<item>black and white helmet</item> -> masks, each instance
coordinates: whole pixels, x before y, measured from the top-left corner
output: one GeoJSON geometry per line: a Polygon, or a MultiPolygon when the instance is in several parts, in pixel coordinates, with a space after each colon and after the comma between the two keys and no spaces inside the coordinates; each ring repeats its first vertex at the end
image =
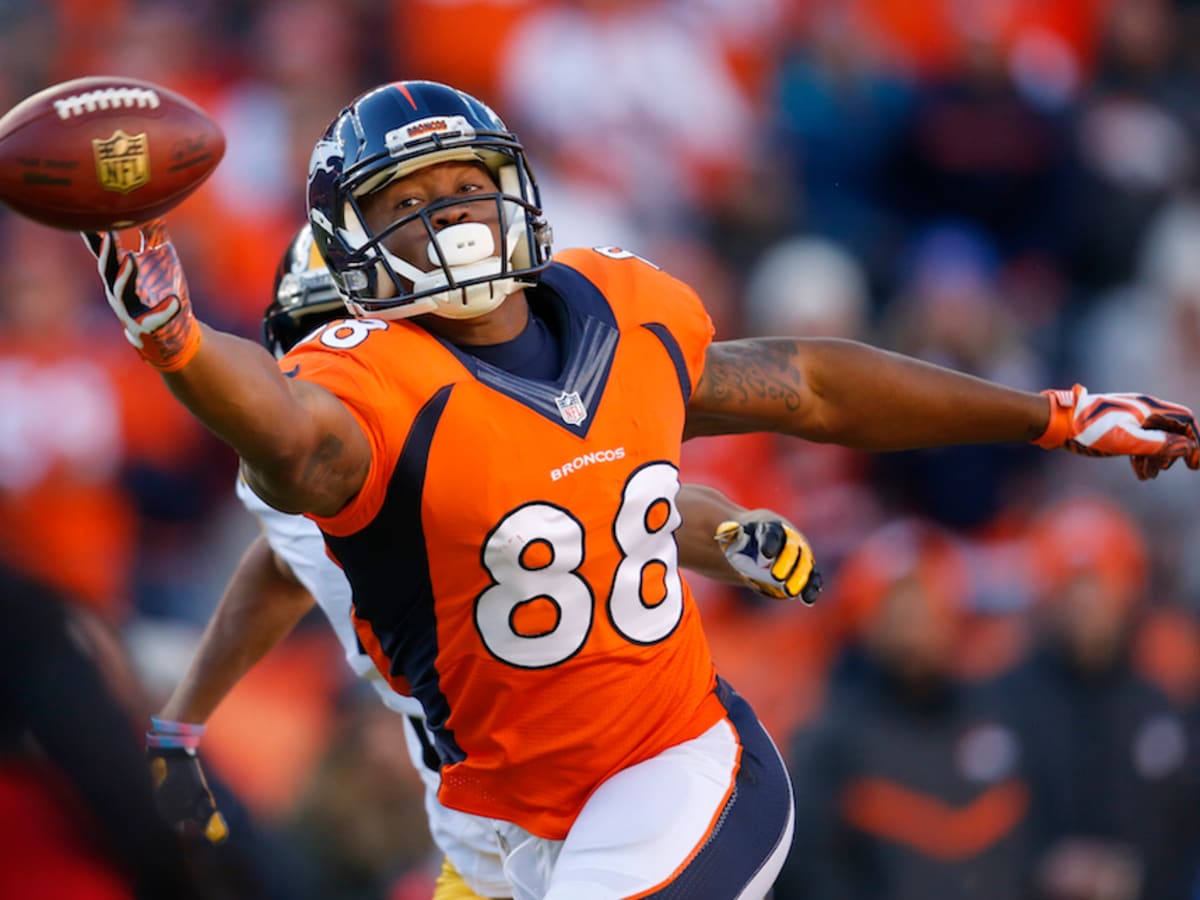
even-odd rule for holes
{"type": "Polygon", "coordinates": [[[277,268],[272,299],[264,313],[262,323],[262,342],[278,359],[303,338],[328,321],[348,316],[347,309],[322,258],[317,250],[310,227],[306,224],[295,234],[277,268]]]}

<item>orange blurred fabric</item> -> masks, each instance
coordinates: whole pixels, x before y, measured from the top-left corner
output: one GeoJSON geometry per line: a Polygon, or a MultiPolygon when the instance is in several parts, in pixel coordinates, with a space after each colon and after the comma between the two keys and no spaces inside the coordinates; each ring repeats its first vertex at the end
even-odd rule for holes
{"type": "Polygon", "coordinates": [[[777,742],[784,740],[820,708],[825,692],[827,677],[836,646],[828,611],[819,605],[807,608],[798,600],[766,600],[761,607],[750,607],[738,594],[742,589],[720,585],[689,575],[689,584],[694,585],[702,607],[702,618],[717,672],[751,704],[762,724],[777,742]]]}
{"type": "Polygon", "coordinates": [[[1156,606],[1147,610],[1135,637],[1133,652],[1133,664],[1142,675],[1159,686],[1171,699],[1180,704],[1189,705],[1200,701],[1200,626],[1194,613],[1172,606],[1156,606]]]}
{"type": "Polygon", "coordinates": [[[932,610],[961,624],[969,607],[973,586],[972,572],[964,546],[951,534],[920,520],[898,520],[873,533],[855,553],[848,558],[840,571],[836,592],[837,614],[847,637],[859,637],[876,615],[882,602],[897,584],[911,580],[919,584],[926,602],[932,610]]]}
{"type": "Polygon", "coordinates": [[[856,9],[859,26],[879,36],[901,63],[924,75],[941,75],[954,71],[969,52],[972,41],[984,40],[1010,51],[1021,41],[1029,38],[1054,40],[1073,56],[1078,65],[1086,71],[1094,62],[1099,24],[1112,0],[991,0],[981,3],[964,4],[941,0],[913,3],[902,0],[852,0],[852,7],[856,9]]]}
{"type": "Polygon", "coordinates": [[[0,452],[5,471],[0,474],[0,557],[16,568],[41,579],[114,619],[126,613],[140,520],[121,482],[122,468],[135,460],[171,469],[198,438],[199,431],[167,391],[158,377],[120,338],[118,323],[103,323],[114,332],[110,341],[72,340],[59,335],[40,343],[15,338],[0,330],[0,392],[3,396],[9,443],[0,452]]]}
{"type": "Polygon", "coordinates": [[[329,741],[337,693],[350,677],[341,647],[330,629],[323,627],[295,633],[274,649],[240,681],[210,719],[204,741],[204,759],[256,815],[275,821],[290,812],[329,741]]]}
{"type": "Polygon", "coordinates": [[[832,587],[836,580],[836,559],[850,535],[858,535],[875,513],[860,506],[858,456],[849,451],[761,433],[695,439],[684,444],[681,460],[681,481],[711,485],[746,508],[769,508],[788,518],[809,535],[819,571],[826,577],[826,592],[812,608],[794,600],[748,602],[747,589],[722,584],[689,574],[718,672],[745,697],[773,736],[784,740],[821,707],[829,668],[843,638],[832,587]]]}
{"type": "Polygon", "coordinates": [[[399,79],[417,79],[439,81],[451,84],[491,105],[497,105],[499,68],[509,33],[522,18],[547,4],[546,0],[410,0],[392,4],[392,46],[396,48],[403,65],[393,75],[399,79]]]}
{"type": "Polygon", "coordinates": [[[1031,525],[1028,537],[1034,580],[1035,594],[1044,601],[1052,601],[1072,579],[1082,576],[1095,576],[1112,585],[1124,603],[1135,605],[1144,600],[1149,583],[1149,561],[1145,538],[1136,520],[1116,503],[1101,496],[1083,496],[1064,500],[1043,511],[1031,525]]]}

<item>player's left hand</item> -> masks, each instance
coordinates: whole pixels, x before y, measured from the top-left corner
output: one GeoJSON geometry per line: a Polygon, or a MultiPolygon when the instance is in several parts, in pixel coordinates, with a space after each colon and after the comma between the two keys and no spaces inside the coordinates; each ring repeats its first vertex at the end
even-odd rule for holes
{"type": "Polygon", "coordinates": [[[226,821],[217,807],[196,753],[196,749],[205,726],[166,721],[152,716],[153,729],[146,734],[147,755],[157,806],[161,815],[180,833],[189,837],[203,837],[211,844],[221,844],[229,834],[226,821]]]}
{"type": "Polygon", "coordinates": [[[719,525],[714,536],[730,564],[748,585],[757,592],[777,599],[800,597],[807,606],[814,603],[822,588],[822,578],[816,570],[812,550],[805,536],[782,518],[774,517],[744,522],[729,520],[719,525]]]}
{"type": "Polygon", "coordinates": [[[1181,458],[1190,469],[1200,469],[1200,434],[1194,414],[1185,406],[1160,400],[1148,395],[1128,393],[1091,394],[1082,385],[1076,384],[1072,390],[1044,390],[1051,403],[1050,422],[1044,434],[1033,443],[1047,449],[1063,448],[1078,454],[1090,456],[1128,456],[1137,477],[1142,480],[1151,479],[1181,458]]]}

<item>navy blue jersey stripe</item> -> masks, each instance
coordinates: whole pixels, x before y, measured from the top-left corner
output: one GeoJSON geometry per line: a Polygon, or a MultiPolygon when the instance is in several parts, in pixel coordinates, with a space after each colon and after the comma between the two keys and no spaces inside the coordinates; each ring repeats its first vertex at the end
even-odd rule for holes
{"type": "Polygon", "coordinates": [[[433,592],[421,515],[421,503],[431,443],[454,386],[441,387],[416,416],[389,483],[385,501],[378,515],[362,530],[343,539],[326,533],[325,541],[349,578],[356,616],[369,623],[391,665],[391,674],[404,676],[424,708],[441,759],[446,762],[461,761],[465,756],[444,724],[449,716],[449,704],[441,691],[435,663],[438,649],[433,592]]]}
{"type": "Polygon", "coordinates": [[[690,399],[691,391],[690,377],[682,351],[678,343],[666,326],[660,323],[645,323],[643,327],[655,335],[664,346],[674,365],[684,404],[686,406],[690,399]]]}
{"type": "Polygon", "coordinates": [[[433,772],[440,772],[441,762],[439,756],[432,743],[430,736],[425,727],[423,718],[413,715],[406,716],[408,725],[414,732],[422,749],[422,762],[427,769],[433,772]]]}

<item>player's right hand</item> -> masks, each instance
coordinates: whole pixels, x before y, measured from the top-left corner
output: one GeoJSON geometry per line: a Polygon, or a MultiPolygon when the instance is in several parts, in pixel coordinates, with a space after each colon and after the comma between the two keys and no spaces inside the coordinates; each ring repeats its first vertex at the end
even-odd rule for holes
{"type": "Polygon", "coordinates": [[[204,730],[202,726],[167,722],[154,718],[154,727],[147,735],[147,756],[159,814],[181,834],[190,837],[203,837],[212,844],[221,844],[228,836],[227,825],[217,806],[198,759],[195,746],[204,730]]]}
{"type": "Polygon", "coordinates": [[[181,266],[162,219],[156,219],[141,226],[141,246],[137,252],[124,251],[115,232],[81,232],[83,239],[95,257],[109,304],[124,327],[127,338],[147,362],[164,372],[178,371],[188,363],[199,348],[201,332],[192,310],[185,278],[181,266]]]}
{"type": "Polygon", "coordinates": [[[1152,479],[1180,458],[1193,470],[1200,468],[1200,434],[1194,414],[1186,407],[1146,395],[1129,393],[1091,394],[1079,383],[1070,390],[1050,390],[1041,392],[1051,401],[1051,415],[1046,431],[1033,443],[1046,449],[1063,448],[1077,454],[1091,456],[1128,456],[1138,479],[1152,479]]]}
{"type": "Polygon", "coordinates": [[[822,588],[822,578],[815,568],[815,561],[810,545],[802,533],[784,520],[778,517],[745,522],[729,520],[718,525],[714,537],[731,565],[748,585],[757,592],[778,599],[799,597],[807,605],[813,605],[822,588]]]}

